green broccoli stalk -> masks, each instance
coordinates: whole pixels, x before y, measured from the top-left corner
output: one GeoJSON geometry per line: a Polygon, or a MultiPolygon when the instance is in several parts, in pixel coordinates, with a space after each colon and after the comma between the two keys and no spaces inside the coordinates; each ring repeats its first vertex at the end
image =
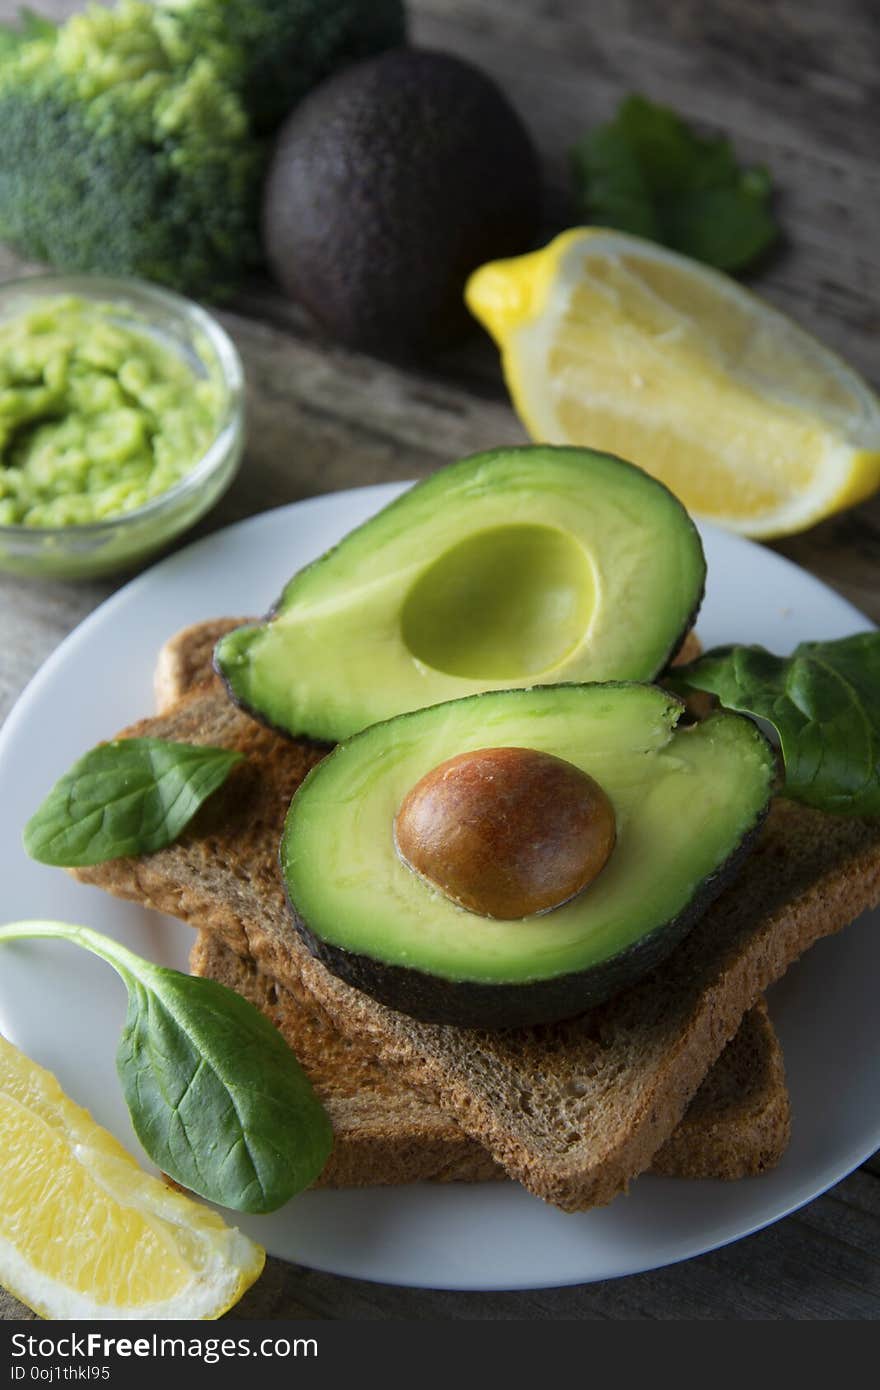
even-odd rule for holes
{"type": "Polygon", "coordinates": [[[6,30],[0,37],[0,238],[24,255],[64,269],[136,274],[209,299],[222,297],[259,261],[258,211],[271,111],[277,116],[330,66],[398,35],[393,25],[377,20],[402,11],[396,0],[268,0],[257,6],[241,0],[122,0],[113,11],[92,5],[57,29],[25,11],[17,31],[6,30]],[[256,117],[247,102],[265,86],[256,117]],[[316,27],[304,38],[310,13],[316,27]]]}

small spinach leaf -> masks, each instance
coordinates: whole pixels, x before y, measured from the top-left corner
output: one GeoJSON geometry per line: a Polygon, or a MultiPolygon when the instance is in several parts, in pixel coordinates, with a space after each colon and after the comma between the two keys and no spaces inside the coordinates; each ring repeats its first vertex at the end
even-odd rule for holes
{"type": "Polygon", "coordinates": [[[62,777],[24,828],[24,844],[28,855],[42,863],[68,867],[85,866],[124,856],[153,852],[175,841],[206,799],[224,782],[233,766],[242,760],[242,754],[234,750],[176,743],[153,738],[115,740],[92,749],[62,777]]]}
{"type": "Polygon", "coordinates": [[[770,178],[763,168],[740,168],[727,138],[699,136],[673,111],[633,94],[622,102],[614,120],[586,134],[570,153],[579,213],[594,223],[647,237],[724,271],[743,269],[776,239],[778,231],[770,209],[770,178]]]}
{"type": "Polygon", "coordinates": [[[677,688],[699,689],[716,695],[724,706],[768,721],[778,732],[785,769],[785,796],[836,814],[880,816],[880,632],[868,632],[836,641],[802,643],[789,658],[778,657],[757,646],[729,646],[711,650],[692,663],[670,672],[670,683],[677,688]]]}
{"type": "Polygon", "coordinates": [[[114,966],[130,993],[127,1016],[117,1056],[117,1069],[135,1131],[147,1154],[164,1172],[191,1190],[226,1207],[254,1213],[271,1212],[314,1181],[324,1167],[332,1146],[331,1123],[294,1055],[270,1021],[235,992],[211,980],[191,976],[149,963],[112,939],[86,928],[56,922],[26,921],[0,927],[0,942],[33,937],[57,937],[86,948],[114,966]]]}

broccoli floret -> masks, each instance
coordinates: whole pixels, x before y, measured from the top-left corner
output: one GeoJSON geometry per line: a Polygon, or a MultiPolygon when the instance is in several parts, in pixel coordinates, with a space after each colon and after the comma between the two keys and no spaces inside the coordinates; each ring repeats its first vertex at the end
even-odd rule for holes
{"type": "Polygon", "coordinates": [[[220,76],[210,54],[184,53],[178,42],[172,52],[155,23],[152,6],[137,0],[125,0],[113,11],[93,7],[61,27],[54,37],[41,37],[19,46],[0,66],[0,237],[25,254],[63,268],[136,274],[211,297],[230,287],[257,255],[255,208],[264,153],[252,135],[241,101],[220,76]]]}
{"type": "Polygon", "coordinates": [[[184,31],[198,47],[207,43],[226,44],[231,62],[229,76],[241,93],[256,130],[269,132],[318,81],[347,63],[406,42],[406,19],[403,0],[248,0],[156,0],[160,8],[177,19],[184,31]]]}
{"type": "Polygon", "coordinates": [[[258,209],[270,127],[314,82],[339,63],[399,40],[403,29],[400,0],[219,0],[121,0],[114,10],[93,5],[57,29],[25,11],[18,31],[0,33],[0,238],[23,254],[65,269],[136,274],[206,298],[221,298],[259,260],[258,209]]]}

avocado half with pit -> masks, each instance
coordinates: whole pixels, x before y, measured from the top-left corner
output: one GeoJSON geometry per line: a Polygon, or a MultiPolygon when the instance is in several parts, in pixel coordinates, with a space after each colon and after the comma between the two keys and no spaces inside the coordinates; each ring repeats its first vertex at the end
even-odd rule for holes
{"type": "Polygon", "coordinates": [[[686,511],[666,488],[634,465],[591,450],[532,446],[478,454],[446,468],[407,492],[289,581],[269,621],[233,630],[216,646],[215,663],[235,702],[281,731],[333,742],[393,715],[483,691],[561,682],[652,679],[664,667],[692,623],[702,597],[706,569],[700,539],[686,511]]]}
{"type": "Polygon", "coordinates": [[[339,977],[399,1011],[423,1020],[490,1029],[535,1024],[577,1015],[637,980],[675,947],[733,873],[765,813],[775,773],[775,756],[757,726],[741,716],[720,711],[698,725],[681,725],[682,703],[659,687],[630,684],[559,685],[485,694],[416,711],[371,727],[339,746],[312,771],[292,800],[282,841],[281,866],[296,925],[311,952],[339,977]],[[413,869],[399,853],[394,826],[404,801],[421,780],[449,759],[484,748],[532,750],[559,758],[588,774],[612,803],[617,839],[600,873],[581,892],[551,911],[519,919],[498,920],[464,909],[413,869]]]}

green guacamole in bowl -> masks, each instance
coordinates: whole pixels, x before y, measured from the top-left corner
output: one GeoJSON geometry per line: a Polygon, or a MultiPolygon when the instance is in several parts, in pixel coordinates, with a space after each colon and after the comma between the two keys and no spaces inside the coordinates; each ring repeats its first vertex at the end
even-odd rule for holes
{"type": "Polygon", "coordinates": [[[243,433],[241,368],[234,348],[221,327],[202,310],[180,297],[138,282],[82,277],[43,277],[0,288],[0,567],[24,573],[81,578],[133,565],[194,522],[214,503],[231,479],[240,459],[243,433]]]}
{"type": "Polygon", "coordinates": [[[0,523],[50,527],[96,522],[133,510],[175,485],[194,467],[216,435],[222,416],[222,389],[209,378],[200,379],[180,355],[149,335],[114,319],[114,305],[69,297],[48,299],[0,327],[0,523]]]}

